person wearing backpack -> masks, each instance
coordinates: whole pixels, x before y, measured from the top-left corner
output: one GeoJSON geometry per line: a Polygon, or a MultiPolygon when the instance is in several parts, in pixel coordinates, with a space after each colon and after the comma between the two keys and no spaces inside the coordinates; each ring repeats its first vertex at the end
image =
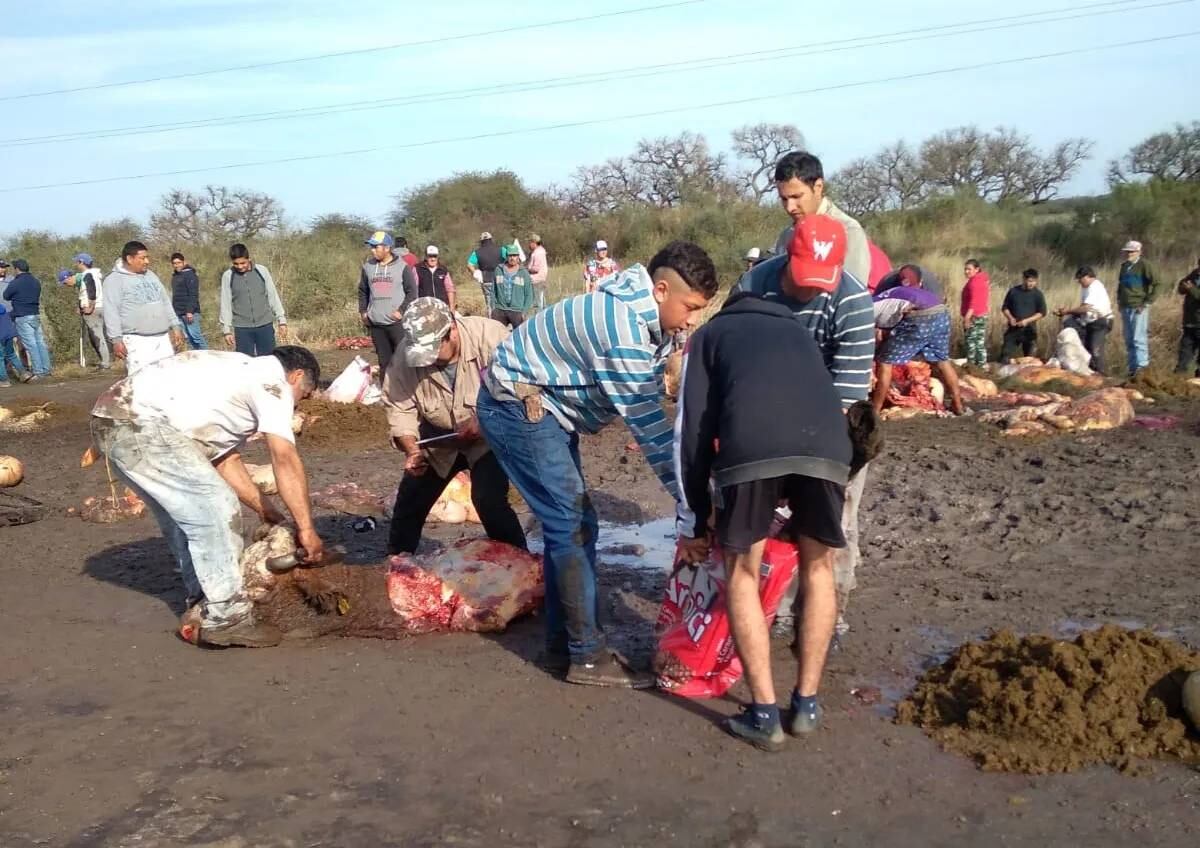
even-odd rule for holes
{"type": "Polygon", "coordinates": [[[227,345],[241,353],[253,356],[269,355],[276,347],[275,321],[279,326],[279,338],[287,340],[287,321],[283,306],[271,274],[265,266],[252,263],[247,246],[238,242],[228,249],[232,266],[222,274],[219,305],[219,323],[227,345]]]}

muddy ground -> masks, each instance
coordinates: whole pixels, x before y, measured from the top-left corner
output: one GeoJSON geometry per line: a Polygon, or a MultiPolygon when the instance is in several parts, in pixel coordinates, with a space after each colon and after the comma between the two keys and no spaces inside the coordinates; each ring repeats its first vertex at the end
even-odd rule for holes
{"type": "MultiPolygon", "coordinates": [[[[914,421],[889,425],[887,454],[872,466],[864,513],[864,566],[848,614],[853,630],[831,662],[826,679],[827,727],[777,756],[763,755],[726,737],[714,723],[736,709],[733,699],[697,704],[654,694],[567,687],[536,668],[541,622],[531,618],[496,638],[465,635],[385,641],[328,638],[260,650],[199,651],[172,637],[183,596],[151,518],[110,526],[87,525],[62,510],[103,489],[103,467],[77,468],[88,437],[78,415],[40,434],[1,437],[0,452],[20,455],[29,471],[21,492],[57,507],[51,516],[33,525],[0,529],[0,711],[0,846],[30,846],[525,846],[1120,845],[1195,845],[1200,839],[1200,772],[1178,765],[1157,764],[1145,776],[1127,777],[1108,767],[1043,777],[979,772],[967,759],[944,752],[918,729],[893,725],[890,705],[946,648],[995,627],[1069,635],[1104,622],[1137,623],[1200,646],[1200,438],[1196,404],[1177,407],[1188,427],[1159,434],[1136,430],[1036,441],[1007,440],[975,421],[914,421]],[[885,701],[864,704],[851,691],[878,687],[885,701]]],[[[616,427],[584,442],[586,469],[606,522],[646,522],[666,515],[671,505],[637,456],[625,452],[628,434],[616,427]]],[[[615,640],[635,653],[646,650],[666,560],[651,545],[644,562],[609,554],[604,580],[615,640]]],[[[357,443],[304,446],[313,486],[350,479],[383,489],[394,485],[401,463],[386,450],[357,443]]],[[[7,389],[0,402],[50,400],[87,407],[104,384],[94,381],[7,389]]],[[[321,530],[362,562],[383,556],[386,529],[355,535],[343,517],[325,514],[321,530]]],[[[781,694],[794,671],[782,644],[775,655],[781,694]]],[[[662,521],[641,535],[662,537],[662,521]]]]}

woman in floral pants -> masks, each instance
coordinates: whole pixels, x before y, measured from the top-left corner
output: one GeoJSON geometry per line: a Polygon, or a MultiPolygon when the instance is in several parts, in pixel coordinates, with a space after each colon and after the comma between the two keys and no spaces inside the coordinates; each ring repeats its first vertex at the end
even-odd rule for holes
{"type": "Polygon", "coordinates": [[[966,279],[961,298],[961,312],[966,343],[966,357],[969,364],[981,367],[987,363],[986,341],[987,319],[990,303],[990,279],[977,260],[971,259],[964,264],[964,272],[966,279]]]}

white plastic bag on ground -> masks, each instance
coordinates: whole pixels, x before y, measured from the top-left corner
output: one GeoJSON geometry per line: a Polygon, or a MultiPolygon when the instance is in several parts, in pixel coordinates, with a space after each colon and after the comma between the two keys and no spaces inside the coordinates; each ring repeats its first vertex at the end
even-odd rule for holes
{"type": "Polygon", "coordinates": [[[1080,339],[1078,332],[1073,328],[1068,327],[1061,330],[1057,337],[1055,353],[1055,358],[1059,367],[1080,375],[1089,376],[1094,373],[1090,367],[1090,355],[1080,339]]]}
{"type": "Polygon", "coordinates": [[[382,392],[372,379],[372,367],[360,356],[356,356],[354,360],[347,366],[324,393],[324,397],[328,400],[341,403],[359,403],[365,405],[373,405],[382,401],[382,392]]]}

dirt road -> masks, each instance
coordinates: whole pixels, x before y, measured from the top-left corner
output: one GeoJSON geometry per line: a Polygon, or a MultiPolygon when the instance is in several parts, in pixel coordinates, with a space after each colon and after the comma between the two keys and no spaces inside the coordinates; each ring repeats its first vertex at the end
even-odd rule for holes
{"type": "MultiPolygon", "coordinates": [[[[540,648],[540,621],[525,620],[500,637],[446,636],[395,642],[337,639],[287,643],[274,650],[198,651],[171,636],[183,595],[151,518],[101,528],[62,513],[103,488],[103,470],[76,467],[88,440],[82,415],[37,434],[2,438],[0,452],[18,454],[29,467],[22,493],[57,507],[45,521],[0,531],[0,711],[0,846],[74,846],[520,846],[1130,845],[1195,845],[1200,839],[1200,771],[1157,765],[1147,777],[1130,778],[1105,768],[1050,778],[981,773],[965,760],[942,752],[918,730],[891,724],[888,703],[947,647],[997,626],[1067,634],[1105,621],[1136,622],[1200,645],[1200,496],[1197,485],[1200,445],[1193,406],[1185,429],[1153,434],[1135,430],[1034,442],[1004,440],[975,421],[906,422],[889,427],[888,453],[872,466],[866,501],[863,571],[848,614],[853,629],[826,677],[827,728],[774,757],[728,739],[714,724],[735,702],[692,703],[653,694],[575,688],[553,680],[530,662],[540,648]],[[862,704],[851,689],[878,686],[886,702],[862,704]]],[[[616,427],[585,442],[585,464],[605,521],[638,524],[666,515],[671,505],[638,456],[625,453],[626,432],[616,427]]],[[[610,555],[605,580],[616,642],[643,651],[667,561],[650,553],[642,564],[610,555]]],[[[300,441],[315,486],[346,479],[385,489],[395,484],[401,463],[385,449],[355,443],[308,448],[300,441]]],[[[355,535],[342,516],[322,515],[321,530],[363,560],[383,556],[385,529],[355,535]]],[[[7,391],[0,401],[42,398],[85,410],[103,384],[92,381],[7,391]]],[[[789,653],[778,646],[777,681],[791,677],[789,653]]]]}

